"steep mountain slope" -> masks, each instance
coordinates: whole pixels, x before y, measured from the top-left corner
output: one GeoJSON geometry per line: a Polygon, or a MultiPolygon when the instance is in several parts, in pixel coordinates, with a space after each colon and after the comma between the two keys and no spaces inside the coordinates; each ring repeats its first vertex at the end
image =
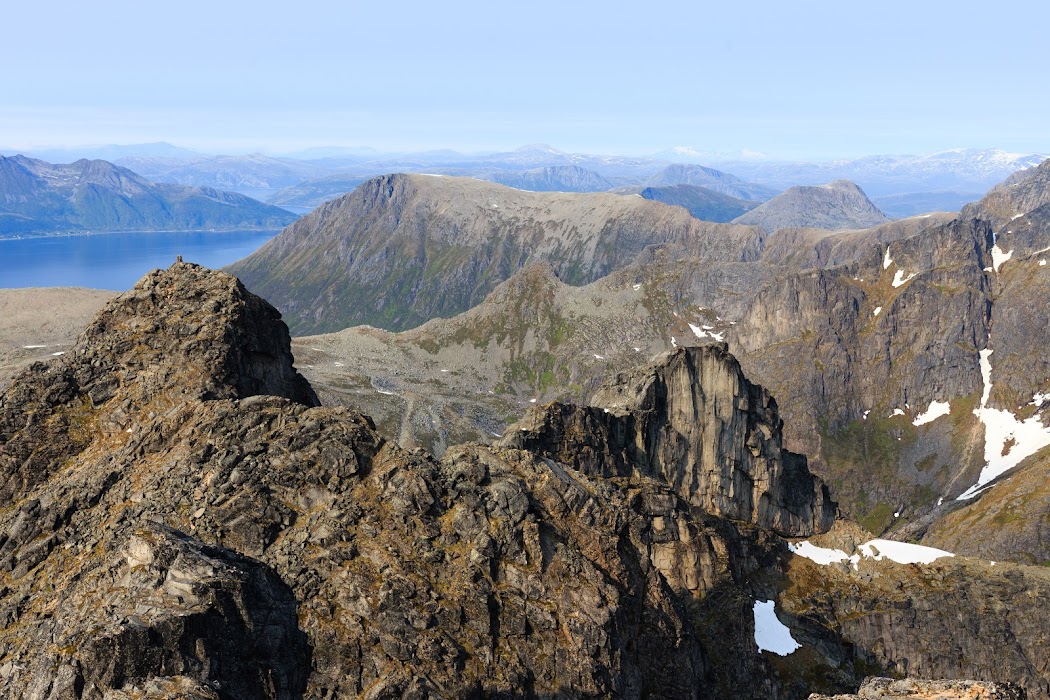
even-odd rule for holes
{"type": "Polygon", "coordinates": [[[0,467],[7,506],[0,511],[3,631],[0,635],[0,691],[5,697],[265,699],[347,697],[663,697],[797,700],[811,692],[855,691],[865,671],[917,670],[990,679],[1006,673],[1046,700],[1046,636],[1050,576],[1037,568],[1007,567],[989,574],[979,562],[898,566],[881,555],[863,557],[857,567],[815,569],[764,523],[791,534],[826,530],[828,512],[803,461],[780,451],[775,404],[722,349],[681,350],[626,380],[610,384],[610,409],[551,406],[525,423],[524,442],[539,437],[530,426],[547,425],[537,448],[566,462],[512,447],[460,446],[438,461],[421,451],[407,452],[378,435],[368,418],[350,410],[318,407],[291,363],[287,332],[274,310],[226,275],[181,263],[150,275],[99,313],[70,354],[23,372],[0,398],[0,467]],[[662,447],[646,457],[648,473],[626,472],[567,445],[584,439],[607,446],[602,429],[644,425],[662,447]],[[798,642],[792,650],[766,651],[765,611],[798,642]],[[708,454],[737,455],[714,474],[701,467],[708,454]],[[712,420],[700,430],[676,419],[691,410],[712,420]],[[680,457],[681,480],[663,480],[680,457]],[[588,418],[555,424],[571,412],[588,418]]]}
{"type": "Polygon", "coordinates": [[[962,213],[964,217],[982,218],[990,223],[998,230],[1009,222],[1050,202],[1050,158],[1037,166],[1016,173],[992,190],[978,202],[964,208],[962,213]]]}
{"type": "Polygon", "coordinates": [[[662,187],[678,185],[690,185],[699,186],[738,199],[754,201],[765,201],[776,195],[778,190],[744,181],[734,175],[707,167],[697,165],[673,164],[667,166],[647,179],[643,185],[650,187],[662,187]]]}
{"type": "Polygon", "coordinates": [[[620,188],[616,192],[627,194],[637,194],[643,198],[675,206],[681,206],[687,209],[691,215],[700,220],[724,223],[732,220],[758,206],[757,202],[739,199],[701,186],[682,184],[658,187],[620,188]]]}
{"type": "Polygon", "coordinates": [[[890,219],[875,207],[860,188],[848,181],[840,180],[819,187],[800,186],[791,188],[733,220],[734,223],[759,226],[770,233],[783,228],[818,228],[830,230],[866,229],[886,222],[890,219]]]}
{"type": "Polygon", "coordinates": [[[945,514],[931,523],[921,523],[925,526],[920,532],[924,543],[972,556],[990,559],[1001,559],[1045,566],[1050,565],[1050,450],[1044,449],[1028,459],[993,485],[978,498],[958,503],[959,508],[945,514]]]}
{"type": "Polygon", "coordinates": [[[256,201],[242,195],[205,188],[155,184],[131,171],[104,161],[79,161],[66,165],[54,165],[20,156],[10,158],[0,157],[0,234],[79,230],[149,230],[215,228],[276,228],[290,223],[296,217],[288,212],[256,201]]]}
{"type": "Polygon", "coordinates": [[[549,261],[563,280],[571,284],[587,283],[631,262],[649,246],[675,241],[702,259],[736,261],[752,258],[761,248],[762,235],[757,229],[703,223],[683,210],[638,198],[603,194],[532,193],[468,179],[412,175],[390,175],[369,181],[347,196],[327,204],[291,226],[251,256],[229,267],[253,290],[268,296],[283,310],[296,334],[340,329],[362,323],[398,330],[413,327],[431,318],[463,312],[481,301],[496,285],[530,262],[549,261]]]}

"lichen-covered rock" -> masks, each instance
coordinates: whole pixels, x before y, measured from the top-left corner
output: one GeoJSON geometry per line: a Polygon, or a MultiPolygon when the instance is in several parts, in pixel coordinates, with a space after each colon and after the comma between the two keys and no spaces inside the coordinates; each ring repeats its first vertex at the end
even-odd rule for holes
{"type": "Polygon", "coordinates": [[[746,380],[737,362],[723,345],[679,349],[642,369],[621,374],[593,395],[590,408],[558,403],[533,410],[503,437],[501,445],[529,450],[569,464],[586,473],[607,477],[640,474],[655,476],[675,486],[680,496],[708,513],[749,522],[788,536],[804,536],[828,530],[835,518],[835,506],[824,483],[809,472],[805,457],[782,449],[782,425],[774,398],[765,389],[746,380]]]}

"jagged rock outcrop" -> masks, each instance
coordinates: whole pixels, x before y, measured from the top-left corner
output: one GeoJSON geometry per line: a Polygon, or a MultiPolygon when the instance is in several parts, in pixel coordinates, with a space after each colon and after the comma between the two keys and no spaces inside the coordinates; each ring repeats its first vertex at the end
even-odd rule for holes
{"type": "Polygon", "coordinates": [[[537,453],[570,465],[585,473],[606,477],[648,474],[675,486],[680,496],[710,514],[751,522],[787,536],[804,536],[828,530],[837,512],[824,483],[809,473],[805,457],[782,449],[781,423],[775,400],[765,389],[748,381],[725,346],[707,345],[680,349],[645,368],[620,375],[593,395],[591,407],[557,403],[530,411],[522,422],[510,428],[499,444],[537,453]]]}
{"type": "Polygon", "coordinates": [[[847,180],[837,180],[826,185],[792,187],[757,207],[733,220],[734,223],[759,226],[770,233],[784,228],[816,228],[832,230],[864,229],[888,222],[889,218],[874,205],[857,185],[847,180]]]}
{"type": "Polygon", "coordinates": [[[870,678],[865,680],[857,694],[828,696],[816,694],[811,695],[809,700],[891,700],[895,698],[902,700],[1026,700],[1027,696],[1023,689],[1011,683],[992,683],[972,681],[945,681],[912,679],[870,678]]]}
{"type": "Polygon", "coordinates": [[[293,369],[289,334],[276,309],[245,290],[238,280],[186,263],[177,263],[169,272],[154,272],[105,307],[82,334],[75,348],[56,361],[31,365],[0,398],[0,497],[7,499],[21,496],[98,437],[98,431],[113,435],[153,417],[176,409],[185,401],[245,397],[262,394],[283,396],[313,406],[318,402],[310,385],[293,369]],[[55,441],[51,436],[58,429],[66,439],[55,441]]]}

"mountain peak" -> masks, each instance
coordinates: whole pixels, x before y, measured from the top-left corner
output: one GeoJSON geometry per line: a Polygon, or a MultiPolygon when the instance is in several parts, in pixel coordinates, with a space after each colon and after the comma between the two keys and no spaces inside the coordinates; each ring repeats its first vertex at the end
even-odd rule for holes
{"type": "Polygon", "coordinates": [[[770,233],[780,229],[793,228],[817,228],[829,230],[847,230],[867,228],[891,221],[867,197],[861,188],[850,180],[839,179],[823,185],[792,187],[761,205],[735,219],[734,223],[759,226],[770,233]]]}
{"type": "Polygon", "coordinates": [[[20,428],[38,426],[42,431],[49,418],[60,421],[81,410],[102,433],[119,433],[152,415],[173,411],[188,401],[244,398],[261,394],[279,396],[310,406],[319,404],[311,386],[294,370],[288,329],[273,306],[247,291],[236,277],[179,260],[166,270],[156,270],[143,277],[132,289],[107,303],[80,336],[72,350],[49,364],[34,364],[13,381],[10,390],[0,397],[0,473],[8,476],[0,491],[7,498],[44,478],[61,460],[55,451],[74,453],[83,447],[75,435],[67,443],[38,450],[39,430],[20,428]]]}
{"type": "Polygon", "coordinates": [[[806,458],[782,449],[781,422],[776,402],[767,390],[747,380],[738,362],[723,345],[680,348],[657,358],[651,365],[618,375],[598,390],[588,408],[556,402],[530,411],[520,423],[510,428],[500,443],[504,446],[528,450],[596,476],[648,474],[678,486],[679,496],[707,512],[736,520],[748,521],[788,536],[807,536],[829,530],[837,510],[823,482],[809,472],[806,458]]]}

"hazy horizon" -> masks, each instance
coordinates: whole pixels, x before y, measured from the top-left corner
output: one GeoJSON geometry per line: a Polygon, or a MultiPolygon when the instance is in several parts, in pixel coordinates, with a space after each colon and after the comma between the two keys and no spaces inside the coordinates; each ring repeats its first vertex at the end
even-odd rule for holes
{"type": "Polygon", "coordinates": [[[407,3],[395,13],[376,5],[307,1],[291,12],[285,4],[187,1],[176,10],[115,0],[104,4],[12,5],[7,12],[9,35],[0,47],[0,60],[9,67],[0,99],[0,147],[19,149],[166,141],[207,153],[285,152],[321,145],[368,145],[390,153],[446,148],[467,152],[496,152],[539,141],[569,152],[645,155],[681,145],[712,153],[761,152],[773,159],[830,159],[875,154],[922,154],[963,147],[994,147],[1020,153],[1050,153],[1050,96],[1042,89],[1042,35],[1050,17],[1050,6],[962,2],[946,7],[896,1],[867,6],[822,0],[804,5],[766,2],[737,7],[672,2],[646,10],[627,4],[583,2],[566,5],[549,1],[500,8],[475,1],[444,4],[407,3]]]}

